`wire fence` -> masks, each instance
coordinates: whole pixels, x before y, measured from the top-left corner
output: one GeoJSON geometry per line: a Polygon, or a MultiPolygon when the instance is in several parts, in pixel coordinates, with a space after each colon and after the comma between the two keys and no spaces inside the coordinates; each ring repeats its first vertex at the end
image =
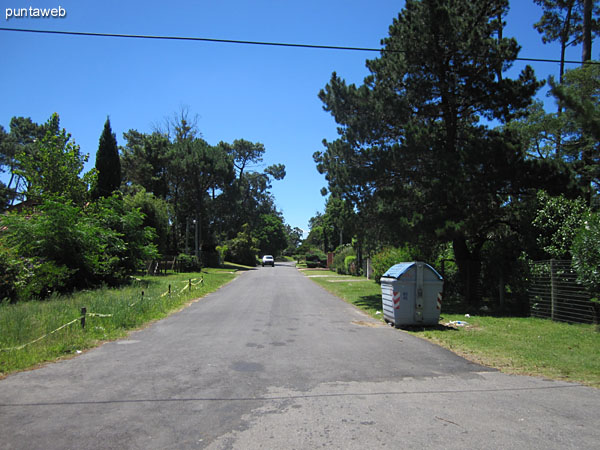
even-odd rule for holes
{"type": "Polygon", "coordinates": [[[532,262],[529,291],[530,311],[532,317],[547,318],[558,321],[592,324],[596,322],[595,306],[591,301],[591,296],[588,290],[582,284],[577,281],[577,275],[572,266],[570,261],[554,260],[532,262]]]}
{"type": "MultiPolygon", "coordinates": [[[[91,317],[95,317],[104,318],[113,317],[113,314],[104,314],[91,312],[87,312],[87,307],[81,307],[81,315],[51,331],[33,340],[17,346],[4,348],[0,348],[0,352],[8,352],[17,350],[21,350],[30,345],[34,344],[51,335],[65,328],[78,322],[81,324],[81,328],[85,328],[86,318],[91,317]]],[[[189,279],[185,284],[181,290],[174,294],[178,296],[182,294],[186,289],[190,291],[195,287],[199,285],[202,287],[204,283],[203,277],[199,279],[197,278],[189,279]]],[[[142,289],[141,295],[136,301],[128,305],[128,308],[131,308],[145,299],[144,292],[142,289]]],[[[159,297],[163,297],[171,294],[172,292],[170,283],[168,289],[168,290],[159,297]]]]}

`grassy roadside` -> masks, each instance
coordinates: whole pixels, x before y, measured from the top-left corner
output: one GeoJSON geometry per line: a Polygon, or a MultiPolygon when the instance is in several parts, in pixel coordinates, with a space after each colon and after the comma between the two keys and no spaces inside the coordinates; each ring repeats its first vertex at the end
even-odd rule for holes
{"type": "MultiPolygon", "coordinates": [[[[430,340],[468,359],[500,370],[507,373],[541,376],[548,378],[576,382],[600,388],[600,333],[596,332],[593,325],[568,324],[533,318],[474,316],[467,318],[463,315],[448,315],[442,311],[441,324],[456,321],[467,321],[468,325],[461,327],[445,327],[407,331],[411,334],[430,340]]],[[[375,313],[381,310],[380,286],[374,282],[361,278],[337,275],[332,272],[313,270],[302,270],[304,274],[333,294],[362,309],[376,319],[383,320],[381,315],[375,313]]]]}
{"type": "Polygon", "coordinates": [[[158,277],[139,277],[129,286],[117,289],[102,289],[81,292],[68,296],[58,296],[42,302],[33,301],[14,304],[0,304],[0,378],[10,373],[33,367],[42,363],[70,356],[108,341],[126,336],[129,331],[140,328],[151,322],[165,317],[192,301],[214,291],[235,277],[235,271],[240,267],[231,266],[223,269],[208,268],[199,273],[172,274],[158,277]],[[81,310],[84,306],[87,310],[85,328],[80,325],[81,310]]]}

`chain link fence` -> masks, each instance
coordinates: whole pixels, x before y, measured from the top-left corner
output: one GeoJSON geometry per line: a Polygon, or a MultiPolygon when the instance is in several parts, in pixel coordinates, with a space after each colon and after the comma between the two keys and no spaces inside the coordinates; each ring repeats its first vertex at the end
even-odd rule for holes
{"type": "Polygon", "coordinates": [[[577,275],[571,265],[571,261],[553,260],[539,261],[531,263],[531,276],[529,290],[530,312],[532,317],[547,318],[558,321],[589,324],[594,323],[596,317],[594,303],[590,302],[591,296],[588,290],[577,281],[577,275]]]}

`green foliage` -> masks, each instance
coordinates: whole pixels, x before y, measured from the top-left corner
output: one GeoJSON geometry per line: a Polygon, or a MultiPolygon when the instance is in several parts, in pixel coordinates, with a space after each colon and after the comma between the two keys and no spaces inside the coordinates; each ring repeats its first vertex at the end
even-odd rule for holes
{"type": "Polygon", "coordinates": [[[110,196],[114,191],[119,190],[121,183],[121,166],[116,137],[111,128],[109,119],[107,117],[99,143],[99,147],[96,154],[96,162],[95,167],[97,175],[97,179],[93,191],[93,198],[110,196]]]}
{"type": "Polygon", "coordinates": [[[324,214],[319,213],[311,219],[309,223],[311,231],[307,239],[310,245],[317,246],[325,251],[333,251],[338,246],[345,244],[350,243],[357,230],[357,217],[349,201],[344,200],[337,196],[330,195],[327,201],[324,214]]]}
{"type": "Polygon", "coordinates": [[[373,276],[378,283],[381,277],[389,268],[398,263],[414,261],[414,250],[407,245],[403,246],[405,247],[397,248],[390,247],[384,249],[373,256],[371,261],[371,265],[373,269],[373,276]]]}
{"type": "Polygon", "coordinates": [[[180,254],[177,258],[178,263],[180,271],[185,272],[194,272],[202,270],[202,265],[198,259],[194,255],[180,254]]]}
{"type": "Polygon", "coordinates": [[[170,144],[167,136],[156,132],[149,134],[144,134],[134,130],[130,130],[123,135],[126,143],[121,149],[122,182],[126,185],[135,185],[142,186],[147,191],[162,199],[166,199],[168,195],[168,170],[170,161],[177,162],[170,153],[170,144]]]}
{"type": "Polygon", "coordinates": [[[336,270],[340,274],[349,274],[348,267],[346,263],[346,258],[353,255],[356,259],[356,252],[353,247],[349,244],[338,247],[335,251],[335,255],[333,261],[333,265],[332,269],[336,270]]]}
{"type": "Polygon", "coordinates": [[[169,235],[169,206],[167,202],[142,189],[134,194],[123,196],[124,205],[127,210],[139,210],[143,216],[142,228],[152,228],[154,231],[154,236],[152,242],[160,254],[166,255],[168,251],[169,235]]]}
{"type": "Polygon", "coordinates": [[[536,216],[533,221],[534,227],[538,230],[539,234],[537,239],[539,247],[544,250],[550,258],[561,259],[566,259],[570,258],[570,253],[574,238],[582,223],[582,219],[587,210],[584,200],[579,198],[574,200],[567,199],[565,196],[552,197],[543,191],[538,191],[538,208],[536,216]]]}
{"type": "Polygon", "coordinates": [[[326,267],[327,263],[327,256],[322,252],[318,250],[313,250],[305,255],[305,260],[308,268],[326,267]]]}
{"type": "Polygon", "coordinates": [[[90,206],[89,216],[104,232],[104,237],[110,239],[103,239],[102,244],[105,249],[103,270],[99,271],[102,276],[102,281],[111,284],[117,284],[122,282],[141,268],[146,260],[158,259],[158,253],[153,241],[156,235],[155,230],[149,226],[144,226],[144,214],[131,202],[123,200],[120,195],[116,194],[110,197],[100,199],[90,206]]]}
{"type": "Polygon", "coordinates": [[[105,283],[114,285],[122,282],[138,270],[143,262],[156,256],[156,251],[151,242],[154,234],[151,228],[143,226],[143,215],[137,208],[128,208],[119,197],[114,196],[102,199],[84,209],[61,197],[45,200],[36,210],[25,213],[12,213],[1,217],[1,224],[4,228],[1,238],[3,247],[11,249],[12,259],[21,261],[20,270],[15,280],[19,298],[26,299],[33,297],[43,298],[54,292],[65,292],[77,288],[86,288],[105,283]]]}
{"type": "Polygon", "coordinates": [[[228,260],[235,263],[250,266],[255,266],[258,252],[258,240],[252,236],[248,224],[246,224],[242,227],[242,231],[238,233],[237,237],[227,242],[228,250],[228,260]]]}
{"type": "Polygon", "coordinates": [[[44,136],[40,140],[36,140],[30,147],[21,150],[15,157],[19,162],[19,168],[14,168],[14,173],[25,179],[28,186],[26,194],[28,199],[40,199],[60,195],[78,204],[82,204],[86,197],[88,183],[92,182],[91,174],[81,179],[79,175],[88,159],[88,155],[81,155],[79,146],[70,141],[71,137],[65,130],[59,130],[59,118],[55,112],[46,124],[44,136]]]}
{"type": "Polygon", "coordinates": [[[381,242],[418,241],[404,236],[419,236],[418,243],[431,246],[451,241],[464,287],[463,292],[470,304],[477,304],[483,246],[488,235],[508,221],[507,208],[515,199],[547,180],[543,165],[528,161],[518,136],[504,129],[490,130],[481,119],[495,120],[502,124],[522,115],[540,85],[530,67],[525,67],[516,80],[503,75],[517,57],[520,49],[515,39],[497,37],[509,4],[506,0],[475,2],[448,0],[406,0],[404,8],[389,29],[389,36],[382,41],[385,47],[392,50],[366,63],[370,73],[361,86],[349,85],[335,73],[319,96],[340,127],[340,139],[325,143],[326,149],[314,155],[318,170],[326,176],[331,194],[354,202],[367,232],[375,242],[368,245],[376,249],[381,242]]]}
{"type": "Polygon", "coordinates": [[[582,225],[577,232],[576,236],[573,243],[573,265],[578,275],[579,281],[589,287],[596,299],[600,299],[600,213],[593,213],[584,216],[582,225]]]}
{"type": "Polygon", "coordinates": [[[118,288],[109,288],[105,286],[98,290],[88,290],[70,295],[54,295],[43,302],[22,302],[13,305],[0,302],[0,349],[22,346],[46,335],[43,339],[20,349],[0,352],[0,377],[15,371],[25,369],[72,354],[77,350],[92,348],[108,340],[112,340],[126,336],[129,331],[143,326],[148,323],[165,317],[171,312],[179,310],[192,299],[196,299],[214,291],[235,277],[229,269],[204,269],[202,275],[203,282],[199,284],[199,276],[195,273],[171,274],[161,277],[142,277],[140,281],[118,288]],[[52,334],[48,333],[78,318],[82,307],[86,307],[89,313],[98,313],[108,315],[103,317],[88,315],[85,330],[77,322],[52,334]],[[190,278],[192,282],[191,290],[189,284],[190,278]],[[141,296],[142,289],[146,295],[141,296]]]}
{"type": "Polygon", "coordinates": [[[358,259],[355,255],[348,255],[344,260],[344,262],[345,272],[350,275],[358,275],[359,273],[356,260],[358,259]]]}
{"type": "Polygon", "coordinates": [[[17,289],[20,275],[23,273],[24,269],[23,260],[16,258],[14,254],[0,243],[0,303],[5,300],[14,301],[17,297],[17,289]]]}
{"type": "Polygon", "coordinates": [[[36,211],[30,215],[13,213],[2,217],[2,225],[6,227],[2,237],[6,246],[11,248],[18,257],[29,258],[32,264],[28,269],[27,283],[37,285],[41,289],[29,289],[30,293],[36,296],[44,297],[48,295],[43,282],[54,271],[66,274],[68,269],[73,277],[60,276],[53,288],[59,291],[63,291],[78,287],[87,287],[95,283],[95,273],[107,271],[103,266],[106,247],[102,242],[114,240],[114,234],[104,229],[84,215],[81,208],[63,198],[47,199],[36,211]],[[37,281],[38,275],[42,280],[37,281]]]}
{"type": "Polygon", "coordinates": [[[257,246],[261,254],[269,254],[275,256],[279,256],[285,249],[288,243],[283,220],[279,215],[273,214],[264,214],[260,216],[260,221],[258,226],[252,233],[258,242],[257,246]]]}
{"type": "Polygon", "coordinates": [[[218,254],[219,258],[219,263],[218,261],[219,266],[223,266],[225,262],[225,259],[229,249],[227,245],[223,244],[225,245],[217,246],[216,245],[216,250],[218,254]]]}
{"type": "Polygon", "coordinates": [[[563,151],[571,166],[576,173],[580,185],[585,194],[588,201],[600,188],[600,159],[598,155],[600,136],[600,67],[595,64],[571,70],[566,73],[562,84],[557,84],[551,77],[550,84],[554,95],[564,107],[563,151]]]}
{"type": "Polygon", "coordinates": [[[302,242],[303,232],[300,228],[296,227],[292,228],[290,225],[286,224],[284,225],[287,242],[287,247],[284,253],[287,256],[291,256],[295,254],[300,246],[302,242]]]}

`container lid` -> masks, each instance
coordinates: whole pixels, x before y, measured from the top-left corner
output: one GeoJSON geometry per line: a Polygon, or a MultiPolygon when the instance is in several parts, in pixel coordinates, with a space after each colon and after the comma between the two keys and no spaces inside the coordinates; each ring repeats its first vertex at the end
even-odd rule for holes
{"type": "MultiPolygon", "coordinates": [[[[416,262],[402,262],[391,267],[381,276],[384,277],[394,278],[398,279],[401,278],[403,274],[405,274],[409,269],[417,264],[416,262]]],[[[441,276],[434,268],[427,264],[423,266],[433,273],[439,280],[443,280],[441,276]]]]}

